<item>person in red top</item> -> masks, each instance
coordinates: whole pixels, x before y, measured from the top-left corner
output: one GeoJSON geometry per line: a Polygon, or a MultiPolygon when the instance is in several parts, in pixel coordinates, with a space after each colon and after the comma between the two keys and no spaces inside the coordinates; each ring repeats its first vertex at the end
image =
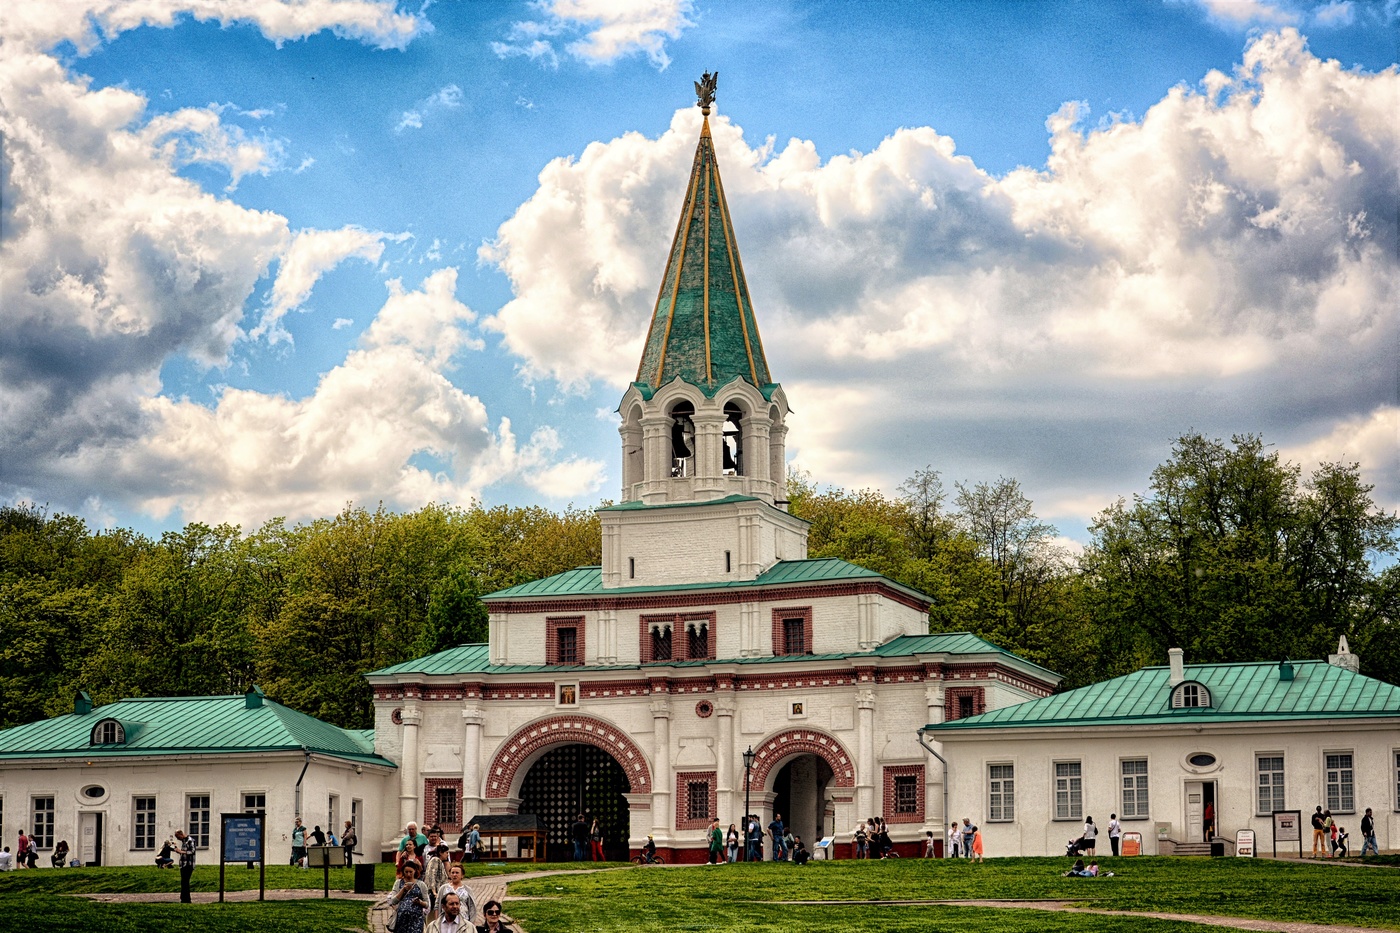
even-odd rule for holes
{"type": "Polygon", "coordinates": [[[29,841],[22,828],[19,831],[17,847],[15,857],[17,865],[22,868],[27,866],[26,859],[28,849],[29,841]]]}

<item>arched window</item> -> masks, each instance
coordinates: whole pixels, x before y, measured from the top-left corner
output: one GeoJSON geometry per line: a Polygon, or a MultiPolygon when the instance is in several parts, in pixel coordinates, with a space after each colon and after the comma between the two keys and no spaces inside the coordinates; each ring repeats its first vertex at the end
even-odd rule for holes
{"type": "Polygon", "coordinates": [[[116,719],[105,719],[94,725],[90,738],[90,745],[101,745],[124,744],[125,739],[123,726],[116,719]]]}
{"type": "Polygon", "coordinates": [[[1173,690],[1171,701],[1172,708],[1209,708],[1213,705],[1209,690],[1205,685],[1195,681],[1185,681],[1175,686],[1173,690]]]}
{"type": "Polygon", "coordinates": [[[651,626],[651,661],[668,661],[672,659],[672,627],[670,623],[656,623],[651,626]]]}
{"type": "Polygon", "coordinates": [[[687,658],[692,660],[699,659],[705,659],[710,657],[709,644],[709,630],[708,623],[704,621],[690,621],[686,626],[688,639],[687,650],[687,658]]]}
{"type": "Polygon", "coordinates": [[[688,401],[682,400],[671,409],[670,415],[672,420],[671,435],[672,458],[671,469],[671,477],[685,477],[693,474],[693,461],[695,450],[694,406],[688,401]]]}
{"type": "Polygon", "coordinates": [[[723,431],[722,469],[725,475],[744,475],[742,420],[745,416],[742,410],[735,402],[729,402],[724,407],[725,421],[723,431]]]}

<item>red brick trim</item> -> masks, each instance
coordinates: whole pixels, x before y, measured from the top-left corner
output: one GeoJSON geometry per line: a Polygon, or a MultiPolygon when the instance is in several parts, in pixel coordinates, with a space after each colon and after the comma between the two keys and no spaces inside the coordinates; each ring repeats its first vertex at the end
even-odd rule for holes
{"type": "Polygon", "coordinates": [[[568,616],[564,617],[546,617],[546,665],[562,665],[566,663],[559,658],[558,632],[560,628],[574,628],[576,632],[576,658],[568,664],[581,665],[585,664],[585,616],[568,616]]]}
{"type": "Polygon", "coordinates": [[[519,598],[486,600],[492,612],[569,613],[606,609],[629,610],[669,609],[692,606],[728,605],[749,602],[789,601],[866,594],[876,594],[921,612],[927,612],[930,603],[917,599],[880,581],[864,581],[823,584],[809,584],[792,587],[745,587],[726,590],[719,589],[685,593],[632,595],[604,595],[534,600],[519,598]]]}
{"type": "Polygon", "coordinates": [[[915,682],[924,682],[925,676],[922,667],[903,667],[899,668],[880,668],[876,670],[876,683],[885,684],[915,682]]]}
{"type": "Polygon", "coordinates": [[[465,818],[462,813],[465,802],[463,798],[463,784],[460,778],[449,779],[429,778],[424,780],[423,811],[423,826],[429,826],[441,821],[441,816],[437,811],[436,789],[445,787],[456,790],[457,809],[456,820],[442,823],[444,833],[457,833],[461,831],[460,821],[465,818]]]}
{"type": "Polygon", "coordinates": [[[773,656],[788,656],[797,657],[797,655],[788,655],[785,649],[783,625],[785,619],[799,618],[803,619],[803,655],[813,654],[813,611],[811,606],[799,607],[775,608],[772,611],[772,639],[771,648],[773,656]]]}
{"type": "Polygon", "coordinates": [[[555,695],[553,682],[546,683],[514,683],[488,684],[483,692],[485,700],[538,699],[554,700],[555,695]]]}
{"type": "Polygon", "coordinates": [[[632,696],[644,696],[649,695],[651,691],[648,683],[636,680],[626,681],[582,682],[580,686],[581,695],[585,698],[598,698],[632,696]]]}
{"type": "Polygon", "coordinates": [[[923,823],[925,818],[925,770],[923,765],[908,765],[906,766],[887,766],[883,768],[883,816],[886,822],[891,824],[904,823],[923,823]],[[916,776],[916,790],[917,810],[912,813],[896,813],[895,778],[916,776]]]}
{"type": "Polygon", "coordinates": [[[737,679],[736,688],[741,691],[752,690],[767,690],[797,688],[847,686],[855,684],[855,673],[851,671],[828,671],[820,671],[743,677],[737,679]]]}
{"type": "Polygon", "coordinates": [[[750,786],[765,790],[769,773],[776,774],[776,770],[782,763],[799,754],[815,754],[824,759],[833,770],[835,787],[853,787],[855,783],[854,762],[852,756],[837,739],[823,732],[810,729],[795,729],[782,732],[762,742],[756,749],[755,764],[750,776],[750,786]]]}
{"type": "Polygon", "coordinates": [[[716,771],[707,772],[677,772],[675,776],[676,784],[675,794],[676,808],[676,830],[685,830],[706,829],[717,812],[717,788],[716,771]],[[703,819],[693,820],[688,818],[690,782],[706,782],[708,798],[707,804],[709,816],[703,819]]]}
{"type": "Polygon", "coordinates": [[[648,763],[643,753],[624,731],[601,720],[589,716],[561,715],[542,719],[519,730],[500,745],[488,771],[487,797],[506,797],[511,794],[518,769],[525,760],[535,752],[554,745],[576,743],[589,744],[607,751],[621,766],[628,779],[630,793],[648,793],[652,784],[648,763]]]}
{"type": "Polygon", "coordinates": [[[949,722],[962,718],[959,712],[959,699],[965,697],[971,697],[973,701],[973,716],[986,712],[985,687],[946,687],[945,692],[945,700],[944,721],[949,722]]]}
{"type": "Polygon", "coordinates": [[[717,640],[716,613],[712,612],[683,612],[641,615],[639,619],[640,655],[641,663],[663,663],[667,660],[673,661],[696,660],[714,660],[717,640]],[[657,662],[653,656],[650,629],[654,624],[668,624],[671,628],[671,658],[657,662]],[[704,622],[708,628],[708,650],[706,656],[693,658],[689,657],[689,639],[686,625],[690,622],[704,622]]]}

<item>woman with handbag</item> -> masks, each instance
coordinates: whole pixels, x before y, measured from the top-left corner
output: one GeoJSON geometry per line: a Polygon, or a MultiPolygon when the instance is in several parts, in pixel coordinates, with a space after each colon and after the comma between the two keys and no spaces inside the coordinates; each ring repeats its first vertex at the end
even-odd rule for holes
{"type": "Polygon", "coordinates": [[[425,914],[430,905],[427,888],[418,878],[418,863],[414,861],[405,861],[402,867],[402,876],[395,884],[388,901],[391,912],[385,927],[393,933],[423,933],[425,914]]]}

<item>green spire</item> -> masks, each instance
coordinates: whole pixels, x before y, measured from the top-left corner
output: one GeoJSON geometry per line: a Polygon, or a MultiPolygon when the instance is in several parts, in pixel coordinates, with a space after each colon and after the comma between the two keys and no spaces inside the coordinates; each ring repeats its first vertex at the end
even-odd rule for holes
{"type": "MultiPolygon", "coordinates": [[[[709,101],[700,93],[704,121],[685,198],[635,383],[654,391],[678,376],[710,395],[737,376],[763,390],[771,381],[721,182],[708,121],[709,101]]],[[[714,81],[707,73],[706,82],[712,100],[714,81]]]]}

